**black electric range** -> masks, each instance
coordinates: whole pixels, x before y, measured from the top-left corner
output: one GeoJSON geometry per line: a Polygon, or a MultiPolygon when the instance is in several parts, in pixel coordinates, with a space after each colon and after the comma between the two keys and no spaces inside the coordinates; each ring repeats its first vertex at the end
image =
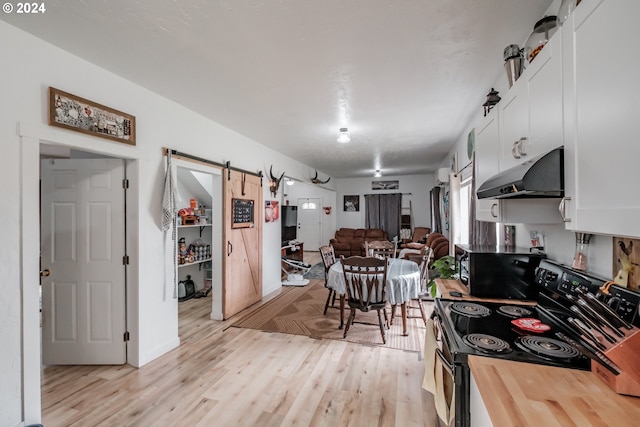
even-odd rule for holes
{"type": "Polygon", "coordinates": [[[443,352],[452,364],[466,365],[468,356],[473,355],[492,357],[507,360],[586,370],[590,370],[590,360],[573,347],[558,338],[555,334],[559,332],[566,334],[570,332],[558,318],[558,313],[551,312],[540,306],[536,306],[470,301],[457,301],[437,299],[435,303],[443,334],[443,352]]]}

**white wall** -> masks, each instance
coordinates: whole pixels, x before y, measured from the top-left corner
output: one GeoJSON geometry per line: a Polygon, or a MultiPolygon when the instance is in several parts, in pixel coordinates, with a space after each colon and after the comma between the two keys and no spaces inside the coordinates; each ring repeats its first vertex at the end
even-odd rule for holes
{"type": "MultiPolygon", "coordinates": [[[[140,215],[131,238],[134,251],[129,254],[134,264],[130,270],[136,275],[130,283],[129,303],[134,316],[130,320],[130,364],[143,365],[177,345],[177,303],[166,290],[170,285],[166,267],[173,259],[166,259],[164,233],[160,230],[162,181],[164,169],[163,146],[219,162],[230,161],[233,166],[254,171],[268,171],[270,165],[287,170],[289,175],[302,178],[309,175],[310,168],[105,70],[52,46],[5,23],[0,21],[0,40],[12,40],[0,47],[4,65],[0,88],[3,98],[0,108],[0,146],[3,151],[0,188],[3,204],[0,214],[3,242],[0,254],[2,281],[0,296],[0,338],[3,344],[0,354],[0,425],[17,425],[21,422],[39,423],[39,341],[30,338],[21,349],[21,337],[38,337],[37,320],[37,279],[23,285],[24,311],[20,312],[20,291],[24,276],[37,275],[37,271],[22,271],[20,258],[22,207],[30,207],[37,198],[38,167],[21,167],[21,160],[30,165],[37,164],[37,158],[21,159],[21,150],[27,156],[37,157],[37,140],[43,140],[133,160],[130,177],[133,193],[138,195],[136,203],[129,208],[140,215]],[[137,143],[134,147],[46,125],[49,85],[137,116],[137,143]],[[21,197],[20,180],[34,187],[35,195],[27,192],[21,197]],[[24,356],[25,384],[20,378],[20,367],[24,356]],[[21,144],[16,129],[26,142],[31,136],[36,143],[21,144]],[[21,335],[22,317],[36,320],[27,323],[21,335]],[[21,409],[24,402],[26,416],[22,420],[21,409]],[[23,401],[22,389],[28,390],[23,401]]],[[[280,232],[274,228],[265,230],[263,242],[263,288],[265,294],[280,286],[280,232]]],[[[37,250],[25,255],[31,264],[37,266],[37,250]]],[[[22,232],[37,230],[37,215],[32,224],[26,224],[22,232]]],[[[264,199],[270,198],[268,184],[265,179],[264,199]]]]}
{"type": "MultiPolygon", "coordinates": [[[[429,193],[434,184],[434,177],[430,174],[423,175],[393,176],[387,176],[380,178],[361,178],[337,179],[337,221],[336,228],[362,228],[365,224],[364,194],[403,193],[412,193],[409,195],[403,194],[403,207],[409,206],[409,201],[411,201],[413,220],[414,226],[431,227],[431,218],[429,193]],[[345,212],[343,207],[345,195],[360,195],[360,212],[345,212]],[[399,190],[372,190],[371,184],[373,180],[388,181],[399,181],[399,190]]],[[[389,236],[390,240],[395,236],[389,236]]]]}
{"type": "MultiPolygon", "coordinates": [[[[298,198],[319,198],[321,201],[321,207],[331,207],[331,212],[327,215],[322,209],[321,214],[320,246],[329,244],[329,240],[334,236],[337,212],[336,203],[336,191],[325,188],[326,184],[320,185],[312,184],[309,177],[305,182],[294,181],[294,185],[286,185],[283,180],[282,189],[282,204],[297,205],[298,198]]],[[[280,227],[281,222],[273,223],[280,227]]],[[[269,224],[265,224],[265,229],[269,224]]]]}

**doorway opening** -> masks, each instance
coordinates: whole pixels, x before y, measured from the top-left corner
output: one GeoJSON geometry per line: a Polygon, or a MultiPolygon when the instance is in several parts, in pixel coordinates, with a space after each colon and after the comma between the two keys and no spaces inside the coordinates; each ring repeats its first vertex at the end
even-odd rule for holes
{"type": "Polygon", "coordinates": [[[41,277],[39,288],[41,314],[41,365],[90,364],[127,364],[127,314],[128,276],[126,191],[127,187],[126,160],[41,142],[40,147],[40,268],[50,274],[41,277]]]}
{"type": "Polygon", "coordinates": [[[177,159],[173,159],[172,164],[176,188],[176,211],[190,214],[193,209],[193,217],[177,216],[176,241],[170,244],[178,245],[172,262],[176,263],[176,290],[178,297],[178,332],[181,342],[188,339],[192,331],[186,328],[196,327],[203,322],[221,317],[222,307],[222,233],[222,175],[219,169],[177,159]],[[186,295],[187,290],[193,285],[194,295],[186,295]]]}

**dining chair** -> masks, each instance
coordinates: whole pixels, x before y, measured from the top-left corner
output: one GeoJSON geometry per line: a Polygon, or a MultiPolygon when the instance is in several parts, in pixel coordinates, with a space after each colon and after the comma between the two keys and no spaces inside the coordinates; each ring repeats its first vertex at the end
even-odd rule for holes
{"type": "MultiPolygon", "coordinates": [[[[347,258],[341,258],[346,289],[347,302],[350,309],[350,313],[344,331],[343,338],[346,338],[348,332],[350,327],[354,322],[356,311],[368,312],[373,310],[377,311],[379,328],[381,333],[383,344],[387,343],[385,329],[389,325],[386,310],[386,296],[385,291],[388,261],[389,260],[372,257],[366,257],[354,256],[347,258]],[[381,315],[381,310],[384,314],[384,324],[381,315]]],[[[356,322],[359,323],[374,324],[365,322],[356,322]]]]}
{"type": "Polygon", "coordinates": [[[382,259],[392,258],[396,258],[397,246],[394,242],[386,241],[373,241],[369,242],[365,241],[365,252],[366,256],[371,257],[384,258],[382,259]]]}
{"type": "Polygon", "coordinates": [[[336,294],[334,289],[328,287],[328,273],[331,266],[336,262],[335,253],[334,249],[332,245],[322,245],[319,249],[322,259],[324,267],[325,277],[325,282],[324,286],[329,290],[329,294],[326,301],[323,313],[325,316],[331,300],[331,307],[334,307],[335,304],[336,294]]]}

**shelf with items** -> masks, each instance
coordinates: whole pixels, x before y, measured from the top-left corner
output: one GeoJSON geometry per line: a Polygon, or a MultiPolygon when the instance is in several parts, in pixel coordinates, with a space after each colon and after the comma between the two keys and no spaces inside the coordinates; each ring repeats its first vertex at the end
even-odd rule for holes
{"type": "Polygon", "coordinates": [[[178,242],[177,258],[178,268],[187,265],[193,265],[205,262],[211,260],[211,245],[205,242],[200,238],[199,238],[187,245],[186,236],[180,236],[178,242]]]}
{"type": "Polygon", "coordinates": [[[212,257],[211,259],[210,257],[205,259],[191,262],[187,262],[180,264],[179,262],[178,267],[178,268],[190,266],[195,265],[200,265],[204,263],[212,261],[212,257]]]}

